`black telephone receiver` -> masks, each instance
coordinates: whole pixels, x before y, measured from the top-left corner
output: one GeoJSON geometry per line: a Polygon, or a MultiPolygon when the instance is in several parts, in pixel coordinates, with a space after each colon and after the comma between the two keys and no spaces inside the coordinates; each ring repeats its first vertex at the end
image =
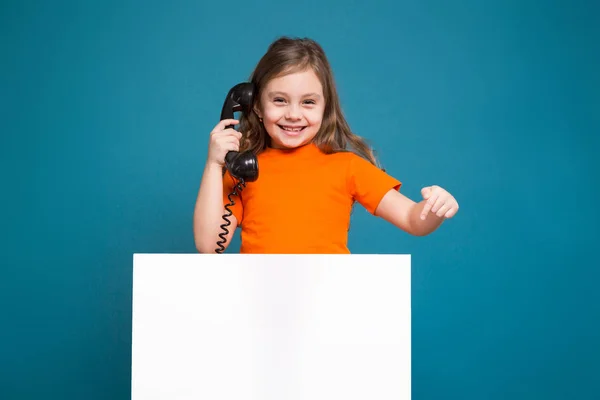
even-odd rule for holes
{"type": "MultiPolygon", "coordinates": [[[[244,82],[237,85],[231,88],[224,102],[221,114],[221,120],[228,119],[234,119],[234,112],[251,112],[254,88],[252,83],[244,82]]],[[[231,151],[226,154],[225,161],[226,167],[234,178],[248,182],[255,181],[258,177],[258,167],[257,160],[254,154],[250,151],[242,153],[231,151]]],[[[233,128],[233,124],[226,127],[233,128]]]]}
{"type": "MultiPolygon", "coordinates": [[[[218,235],[222,239],[216,243],[218,247],[215,251],[217,253],[222,253],[225,249],[223,245],[227,241],[226,236],[229,232],[227,228],[231,223],[228,218],[232,215],[231,206],[236,205],[232,197],[238,195],[246,185],[247,182],[252,182],[258,179],[258,166],[257,159],[252,151],[248,151],[241,153],[234,151],[229,151],[225,157],[225,166],[232,176],[238,181],[233,190],[228,196],[230,203],[224,206],[227,212],[221,217],[226,221],[220,227],[224,231],[218,235]]],[[[231,88],[225,99],[222,109],[220,120],[229,119],[234,119],[234,112],[251,112],[254,93],[254,85],[249,82],[244,82],[238,84],[231,88]]],[[[226,128],[233,128],[235,125],[230,125],[226,128]]]]}

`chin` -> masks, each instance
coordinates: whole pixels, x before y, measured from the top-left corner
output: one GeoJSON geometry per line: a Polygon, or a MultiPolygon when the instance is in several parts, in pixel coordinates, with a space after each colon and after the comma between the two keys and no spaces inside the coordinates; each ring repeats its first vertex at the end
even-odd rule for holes
{"type": "Polygon", "coordinates": [[[272,140],[273,145],[280,147],[291,149],[299,147],[309,143],[312,139],[312,137],[295,137],[291,138],[287,137],[278,137],[274,140],[272,140]]]}

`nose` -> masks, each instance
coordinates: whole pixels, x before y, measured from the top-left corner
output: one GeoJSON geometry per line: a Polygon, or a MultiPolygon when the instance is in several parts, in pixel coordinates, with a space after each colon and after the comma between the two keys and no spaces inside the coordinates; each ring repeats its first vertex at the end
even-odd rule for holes
{"type": "Polygon", "coordinates": [[[292,120],[297,120],[301,118],[301,113],[297,105],[291,105],[287,108],[286,117],[287,119],[292,120]]]}

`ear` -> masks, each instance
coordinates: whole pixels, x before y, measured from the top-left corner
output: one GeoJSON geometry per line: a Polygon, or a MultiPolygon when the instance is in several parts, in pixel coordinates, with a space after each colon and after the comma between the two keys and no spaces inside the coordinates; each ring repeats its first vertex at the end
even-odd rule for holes
{"type": "Polygon", "coordinates": [[[259,107],[254,107],[253,110],[258,117],[261,118],[262,118],[262,114],[258,108],[259,107]]]}

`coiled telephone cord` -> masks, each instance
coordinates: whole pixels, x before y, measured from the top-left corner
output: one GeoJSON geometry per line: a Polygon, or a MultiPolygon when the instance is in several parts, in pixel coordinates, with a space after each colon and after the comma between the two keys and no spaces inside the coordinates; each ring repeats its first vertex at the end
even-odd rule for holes
{"type": "Polygon", "coordinates": [[[219,226],[223,232],[218,235],[222,240],[217,241],[218,248],[214,251],[220,254],[225,251],[225,247],[223,246],[227,241],[226,237],[229,233],[228,227],[231,225],[231,221],[229,219],[233,214],[230,208],[236,204],[232,197],[234,196],[238,196],[246,185],[245,180],[241,179],[234,187],[232,192],[228,196],[229,204],[225,205],[226,213],[222,217],[226,222],[219,226]]]}

